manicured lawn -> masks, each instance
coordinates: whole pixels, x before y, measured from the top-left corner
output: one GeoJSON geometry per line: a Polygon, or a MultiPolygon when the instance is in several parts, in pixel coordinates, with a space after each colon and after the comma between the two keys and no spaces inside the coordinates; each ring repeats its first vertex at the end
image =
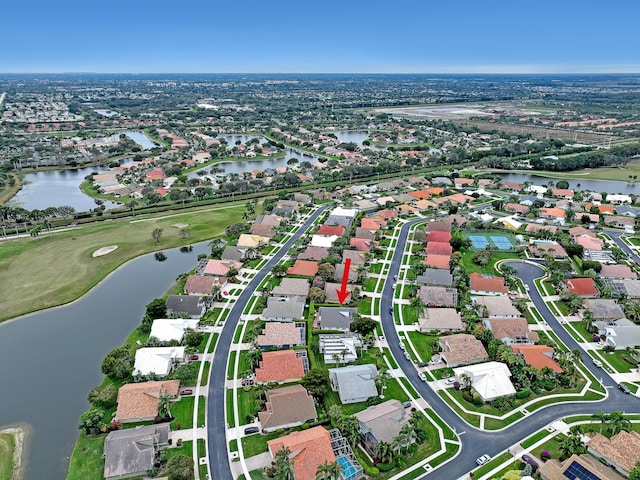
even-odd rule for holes
{"type": "Polygon", "coordinates": [[[127,261],[143,254],[194,243],[224,234],[224,227],[239,220],[244,210],[243,206],[195,208],[191,214],[185,212],[175,215],[159,214],[145,217],[144,221],[120,219],[83,225],[74,230],[4,242],[0,254],[0,296],[3,300],[3,307],[0,312],[0,321],[30,312],[66,303],[78,298],[94,286],[108,274],[127,261]],[[95,250],[110,245],[118,245],[118,249],[107,255],[95,258],[91,256],[95,250]],[[179,229],[170,226],[176,223],[188,223],[191,234],[189,238],[182,240],[179,229]],[[155,228],[162,228],[164,232],[160,246],[153,240],[151,233],[155,228]]]}
{"type": "Polygon", "coordinates": [[[635,246],[640,246],[640,238],[636,237],[630,237],[628,239],[631,244],[635,246]]]}
{"type": "Polygon", "coordinates": [[[438,336],[431,335],[425,334],[418,332],[413,331],[406,333],[409,337],[422,361],[429,361],[432,355],[431,350],[430,344],[435,341],[437,343],[438,336]]]}
{"type": "Polygon", "coordinates": [[[637,364],[626,351],[622,351],[606,352],[601,350],[600,352],[603,359],[609,363],[617,372],[622,373],[627,373],[631,372],[631,369],[637,367],[637,364]]]}
{"type": "Polygon", "coordinates": [[[240,424],[251,423],[253,418],[255,409],[257,405],[255,398],[255,394],[253,390],[245,391],[241,388],[237,390],[238,408],[238,412],[240,424]]]}
{"type": "Polygon", "coordinates": [[[372,299],[370,298],[365,298],[365,299],[358,301],[358,313],[362,315],[371,315],[372,299]]]}
{"type": "Polygon", "coordinates": [[[479,478],[500,465],[505,462],[509,461],[513,456],[509,453],[505,452],[495,457],[490,461],[486,464],[474,470],[474,478],[479,478]]]}
{"type": "Polygon", "coordinates": [[[69,468],[67,476],[67,480],[81,480],[97,478],[103,478],[104,466],[104,458],[102,457],[104,448],[104,441],[107,435],[102,435],[95,437],[88,437],[81,433],[72,454],[69,464],[69,468]]]}
{"type": "MultiPolygon", "coordinates": [[[[258,469],[256,470],[250,471],[249,473],[251,480],[272,480],[264,473],[263,469],[258,469]]],[[[244,474],[243,474],[238,477],[238,480],[246,480],[244,474]]]]}
{"type": "Polygon", "coordinates": [[[551,433],[546,430],[542,430],[529,437],[521,443],[522,448],[527,448],[541,440],[551,433]]]}
{"type": "Polygon", "coordinates": [[[578,322],[571,322],[567,328],[568,332],[572,333],[571,327],[573,327],[579,336],[578,341],[583,342],[593,342],[593,335],[586,330],[584,322],[580,321],[578,322]]]}
{"type": "Polygon", "coordinates": [[[336,405],[342,408],[342,412],[346,415],[352,415],[366,409],[368,406],[366,401],[348,404],[342,404],[339,397],[338,393],[331,390],[326,393],[323,399],[327,411],[331,405],[336,405]]]}
{"type": "Polygon", "coordinates": [[[228,358],[227,379],[229,380],[233,378],[234,371],[235,365],[235,359],[237,352],[235,351],[231,351],[228,358]]]}
{"type": "Polygon", "coordinates": [[[206,402],[207,400],[205,396],[201,396],[199,397],[198,408],[198,417],[197,422],[198,420],[197,426],[201,426],[205,424],[206,412],[206,402]]]}
{"type": "Polygon", "coordinates": [[[193,414],[195,399],[192,395],[187,397],[182,397],[180,401],[173,403],[170,407],[171,413],[174,418],[171,424],[171,430],[175,429],[177,423],[180,423],[182,429],[188,429],[193,427],[193,414]]]}
{"type": "Polygon", "coordinates": [[[538,458],[540,458],[540,453],[544,450],[548,451],[552,459],[557,459],[561,456],[560,445],[561,441],[565,439],[566,437],[563,433],[550,439],[540,446],[534,449],[532,453],[538,458]]]}
{"type": "Polygon", "coordinates": [[[393,378],[388,380],[386,387],[388,387],[384,391],[384,400],[392,399],[396,399],[402,402],[409,400],[408,395],[404,391],[397,380],[393,378]]]}
{"type": "Polygon", "coordinates": [[[231,427],[235,427],[234,405],[233,400],[233,390],[230,389],[226,391],[226,416],[227,424],[231,427]]]}
{"type": "Polygon", "coordinates": [[[462,259],[465,270],[468,274],[476,272],[486,274],[491,274],[498,275],[494,267],[495,263],[500,260],[521,258],[523,256],[517,253],[499,252],[492,252],[491,258],[487,266],[482,266],[478,265],[471,260],[472,257],[475,252],[472,250],[467,250],[462,254],[462,259]]]}
{"type": "Polygon", "coordinates": [[[418,313],[417,309],[408,305],[401,305],[403,322],[406,325],[410,325],[418,321],[418,313]]]}
{"type": "Polygon", "coordinates": [[[257,434],[246,436],[241,439],[242,443],[243,451],[245,458],[248,458],[268,451],[267,442],[282,435],[275,432],[264,435],[257,434]]]}
{"type": "Polygon", "coordinates": [[[11,434],[0,434],[0,479],[5,480],[11,480],[13,469],[13,460],[15,445],[15,437],[11,434]]]}
{"type": "Polygon", "coordinates": [[[204,366],[203,373],[201,383],[202,386],[206,386],[208,382],[209,377],[209,373],[211,365],[211,363],[207,361],[204,364],[204,366]]]}

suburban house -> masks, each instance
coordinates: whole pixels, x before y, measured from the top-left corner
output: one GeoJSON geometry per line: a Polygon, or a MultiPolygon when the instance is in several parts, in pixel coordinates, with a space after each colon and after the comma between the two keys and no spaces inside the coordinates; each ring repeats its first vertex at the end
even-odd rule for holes
{"type": "Polygon", "coordinates": [[[437,286],[421,286],[419,290],[418,295],[422,300],[426,306],[433,307],[456,307],[458,300],[458,294],[457,289],[437,286]]]}
{"type": "Polygon", "coordinates": [[[366,253],[361,251],[345,249],[342,254],[342,262],[340,263],[345,263],[348,258],[351,262],[351,265],[362,265],[366,264],[366,253]]]}
{"type": "Polygon", "coordinates": [[[453,276],[448,270],[427,268],[422,275],[419,275],[416,280],[417,285],[428,285],[450,287],[453,285],[453,276]]]}
{"type": "MultiPolygon", "coordinates": [[[[356,265],[350,265],[349,270],[347,276],[349,282],[354,282],[358,281],[359,277],[359,271],[358,273],[359,267],[356,265]]],[[[345,270],[345,264],[335,264],[334,280],[341,283],[345,270]]]]}
{"type": "Polygon", "coordinates": [[[318,466],[325,462],[332,463],[336,461],[336,457],[333,450],[330,433],[323,426],[317,426],[310,429],[294,432],[288,435],[271,440],[267,442],[269,452],[271,457],[275,459],[278,451],[286,447],[291,452],[290,459],[293,465],[294,475],[296,480],[315,480],[318,466]]]}
{"type": "Polygon", "coordinates": [[[440,242],[430,241],[425,248],[425,252],[428,254],[446,255],[450,256],[453,252],[452,246],[447,242],[440,242]]]}
{"type": "Polygon", "coordinates": [[[418,319],[420,332],[426,332],[436,330],[440,332],[453,331],[461,331],[464,327],[460,314],[453,308],[426,308],[424,312],[418,319]]]}
{"type": "Polygon", "coordinates": [[[441,350],[440,355],[443,362],[449,367],[453,368],[461,365],[465,365],[487,361],[489,357],[481,341],[477,339],[474,335],[468,334],[454,334],[440,337],[438,341],[441,350]]]}
{"type": "Polygon", "coordinates": [[[539,258],[547,256],[547,255],[555,259],[563,259],[568,257],[566,250],[559,244],[556,243],[550,244],[533,243],[528,245],[528,249],[531,254],[535,257],[539,258]]]}
{"type": "Polygon", "coordinates": [[[191,318],[195,318],[200,319],[204,314],[206,310],[206,306],[203,297],[194,295],[169,295],[167,299],[166,306],[167,314],[176,313],[188,315],[191,318]]]}
{"type": "Polygon", "coordinates": [[[546,225],[534,223],[528,223],[525,229],[525,232],[530,234],[534,234],[539,231],[544,230],[546,230],[553,234],[555,234],[557,230],[557,227],[553,225],[546,225]]]}
{"type": "Polygon", "coordinates": [[[587,446],[587,451],[608,465],[612,467],[624,477],[628,477],[630,472],[640,460],[640,434],[634,431],[628,432],[623,430],[618,433],[608,438],[599,433],[592,434],[587,446]]]}
{"type": "Polygon", "coordinates": [[[448,243],[451,239],[451,234],[449,231],[441,230],[430,230],[425,239],[429,244],[429,242],[448,243]]]}
{"type": "Polygon", "coordinates": [[[566,480],[570,478],[575,479],[621,480],[624,480],[624,478],[592,456],[586,454],[578,455],[575,454],[562,462],[552,459],[548,460],[541,465],[538,472],[542,480],[566,480]]]}
{"type": "Polygon", "coordinates": [[[485,275],[475,272],[470,274],[469,273],[470,287],[470,293],[473,295],[506,295],[508,292],[508,288],[504,283],[504,278],[490,275],[485,275]]]}
{"type": "Polygon", "coordinates": [[[221,260],[233,262],[240,262],[244,260],[247,249],[240,248],[236,246],[231,246],[227,245],[224,249],[221,255],[221,260]]]}
{"type": "Polygon", "coordinates": [[[275,226],[266,224],[259,224],[253,223],[250,228],[249,232],[250,234],[271,239],[276,235],[277,231],[275,226]]]}
{"type": "Polygon", "coordinates": [[[298,259],[307,260],[319,261],[327,257],[329,254],[328,248],[317,246],[311,246],[311,245],[306,248],[304,252],[297,256],[298,259]]]}
{"type": "Polygon", "coordinates": [[[220,279],[216,277],[200,275],[188,275],[185,285],[185,292],[190,295],[211,295],[213,292],[214,285],[220,285],[220,279]]]}
{"type": "Polygon", "coordinates": [[[527,320],[523,318],[488,318],[483,320],[485,327],[492,331],[494,338],[500,339],[508,345],[533,344],[540,339],[537,333],[529,330],[527,320]]]}
{"type": "Polygon", "coordinates": [[[309,366],[306,350],[280,350],[282,351],[264,352],[258,367],[255,372],[257,383],[261,383],[276,382],[280,383],[300,380],[308,370],[309,366]]]}
{"type": "Polygon", "coordinates": [[[601,270],[599,276],[603,278],[617,278],[622,279],[626,278],[631,279],[637,279],[637,274],[627,265],[603,265],[601,270]]]}
{"type": "Polygon", "coordinates": [[[299,259],[295,261],[294,265],[287,270],[287,275],[305,276],[312,277],[316,275],[318,268],[318,263],[314,261],[302,260],[299,259]]]}
{"type": "Polygon", "coordinates": [[[628,298],[640,298],[640,280],[630,279],[623,279],[618,281],[621,285],[628,298]]]}
{"type": "Polygon", "coordinates": [[[564,281],[565,287],[571,292],[583,298],[595,298],[599,296],[599,293],[594,280],[588,277],[586,278],[574,278],[568,279],[564,281]]]}
{"type": "Polygon", "coordinates": [[[604,242],[600,239],[589,236],[584,235],[574,237],[574,242],[582,246],[586,250],[602,250],[604,242]]]}
{"type": "Polygon", "coordinates": [[[171,399],[176,400],[179,394],[180,384],[180,380],[168,380],[164,381],[155,381],[125,384],[119,388],[117,399],[117,409],[113,420],[123,423],[128,423],[148,421],[153,421],[158,414],[158,406],[161,397],[165,396],[171,399]]]}
{"type": "Polygon", "coordinates": [[[449,271],[450,267],[450,255],[431,254],[427,254],[424,259],[422,263],[430,268],[441,269],[449,271]]]}
{"type": "Polygon", "coordinates": [[[297,426],[309,421],[315,421],[317,417],[316,407],[313,398],[302,385],[294,385],[266,391],[265,394],[266,399],[265,410],[258,413],[259,419],[263,432],[268,433],[280,428],[289,428],[297,426]]]}
{"type": "Polygon", "coordinates": [[[557,222],[564,222],[565,217],[566,213],[564,209],[552,207],[546,208],[544,207],[539,209],[539,217],[545,219],[551,220],[557,222]]]}
{"type": "Polygon", "coordinates": [[[512,345],[512,350],[521,357],[522,357],[526,364],[534,367],[541,371],[543,368],[548,367],[555,373],[562,373],[563,370],[554,359],[555,351],[552,347],[541,345],[512,345]]]}
{"type": "Polygon", "coordinates": [[[250,248],[258,248],[263,246],[268,245],[270,239],[259,235],[245,234],[241,234],[238,239],[237,244],[238,247],[247,249],[250,248]]]}
{"type": "MultiPolygon", "coordinates": [[[[404,425],[408,424],[410,417],[400,401],[393,399],[370,407],[356,414],[356,417],[359,422],[359,428],[362,435],[362,444],[369,455],[375,458],[377,445],[381,442],[392,444],[404,425]]],[[[400,445],[395,448],[399,449],[400,445]]]]}
{"type": "Polygon", "coordinates": [[[297,297],[290,298],[284,297],[269,297],[267,300],[267,306],[263,311],[260,316],[261,319],[269,321],[278,321],[291,322],[296,319],[301,319],[304,313],[305,301],[301,300],[297,297]]]}
{"type": "Polygon", "coordinates": [[[223,260],[214,259],[210,259],[204,266],[201,273],[205,275],[216,277],[220,278],[219,282],[223,285],[226,281],[226,277],[230,270],[234,269],[238,270],[242,267],[242,263],[223,260]]]}
{"type": "Polygon", "coordinates": [[[510,298],[506,296],[471,296],[472,300],[477,306],[479,315],[484,318],[513,318],[520,317],[521,315],[520,311],[514,306],[510,298]]]}
{"type": "Polygon", "coordinates": [[[469,379],[473,388],[485,402],[509,395],[514,395],[516,391],[510,379],[511,373],[506,364],[492,361],[484,363],[459,367],[453,369],[454,374],[456,379],[461,385],[465,385],[465,378],[469,379]]]}
{"type": "Polygon", "coordinates": [[[317,318],[315,323],[320,330],[338,330],[346,332],[350,332],[350,326],[353,320],[353,316],[357,313],[357,308],[341,307],[320,307],[317,314],[317,318]]]}
{"type": "Polygon", "coordinates": [[[349,363],[354,361],[358,358],[357,353],[357,349],[362,347],[362,343],[358,334],[345,333],[343,334],[319,334],[319,350],[323,355],[324,364],[349,363]]]}
{"type": "Polygon", "coordinates": [[[308,279],[288,278],[284,277],[281,282],[281,283],[272,290],[271,294],[275,297],[298,297],[305,299],[308,295],[310,286],[308,279]]]}
{"type": "MultiPolygon", "coordinates": [[[[338,297],[337,291],[341,290],[341,284],[332,282],[325,282],[324,292],[326,296],[326,303],[340,303],[338,297]]],[[[351,296],[351,292],[355,289],[353,284],[347,284],[346,291],[349,292],[345,300],[346,304],[352,300],[351,296]]]]}
{"type": "Polygon", "coordinates": [[[262,333],[257,338],[258,346],[262,349],[271,347],[284,348],[288,348],[292,346],[296,346],[305,345],[306,322],[274,322],[265,323],[262,333]]]}
{"type": "Polygon", "coordinates": [[[186,357],[184,346],[174,346],[172,347],[147,347],[136,350],[135,357],[133,375],[140,375],[144,376],[149,375],[154,375],[161,378],[169,374],[175,364],[184,362],[186,357]]]}
{"type": "Polygon", "coordinates": [[[604,331],[605,340],[605,344],[617,350],[624,350],[628,348],[637,348],[640,344],[640,326],[628,320],[624,319],[617,322],[603,326],[600,331],[604,331]]]}
{"type": "Polygon", "coordinates": [[[327,236],[339,236],[337,237],[343,236],[346,230],[344,226],[338,225],[331,225],[323,224],[316,233],[316,235],[327,236]]]}
{"type": "Polygon", "coordinates": [[[104,472],[104,478],[108,480],[145,476],[149,470],[153,470],[156,460],[156,455],[162,447],[168,445],[169,435],[169,423],[139,427],[113,431],[108,434],[104,442],[104,455],[105,459],[104,472]]]}
{"type": "Polygon", "coordinates": [[[157,319],[153,321],[149,337],[154,337],[160,341],[165,342],[176,341],[181,343],[188,330],[194,330],[197,326],[200,320],[196,319],[185,319],[177,318],[175,319],[157,319]]]}
{"type": "Polygon", "coordinates": [[[590,310],[592,313],[595,321],[601,321],[610,322],[625,318],[625,314],[622,308],[615,300],[607,299],[587,299],[584,303],[585,309],[590,310]]]}
{"type": "Polygon", "coordinates": [[[337,391],[342,404],[355,403],[365,401],[369,398],[378,395],[377,388],[375,382],[378,372],[376,366],[372,364],[364,364],[328,369],[332,390],[337,391]]]}

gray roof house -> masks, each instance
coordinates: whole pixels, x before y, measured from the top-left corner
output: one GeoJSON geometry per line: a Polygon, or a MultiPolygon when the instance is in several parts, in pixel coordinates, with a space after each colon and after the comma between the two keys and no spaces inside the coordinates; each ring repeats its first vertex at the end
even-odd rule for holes
{"type": "Polygon", "coordinates": [[[167,299],[166,306],[168,315],[173,312],[178,313],[185,313],[191,318],[200,318],[204,315],[206,308],[203,297],[194,295],[170,295],[167,299]]]}
{"type": "MultiPolygon", "coordinates": [[[[359,424],[359,428],[362,435],[362,443],[366,451],[372,456],[376,457],[376,448],[379,442],[393,443],[403,426],[409,422],[410,416],[406,412],[400,401],[392,399],[385,402],[370,407],[356,414],[359,424]]],[[[400,448],[399,444],[396,448],[400,448]]]]}
{"type": "Polygon", "coordinates": [[[267,301],[267,307],[265,308],[260,316],[263,320],[276,321],[284,321],[289,322],[303,317],[305,302],[297,297],[287,298],[289,297],[269,297],[267,301]]]}
{"type": "Polygon", "coordinates": [[[418,276],[416,282],[419,285],[428,285],[450,287],[453,285],[453,277],[449,271],[444,269],[435,269],[427,268],[422,275],[418,276]]]}
{"type": "Polygon", "coordinates": [[[271,293],[275,296],[286,297],[291,297],[296,296],[305,298],[308,297],[310,285],[308,280],[296,278],[283,278],[280,284],[273,289],[271,293]]]}
{"type": "Polygon", "coordinates": [[[350,326],[353,319],[353,315],[357,312],[357,308],[337,307],[320,307],[318,310],[318,327],[322,330],[338,330],[346,332],[350,332],[350,326]]]}
{"type": "Polygon", "coordinates": [[[433,307],[454,307],[457,305],[458,297],[458,293],[456,289],[437,286],[421,286],[418,294],[426,306],[433,307]]]}
{"type": "Polygon", "coordinates": [[[599,321],[603,320],[606,321],[614,321],[620,319],[625,318],[624,312],[620,305],[614,300],[608,299],[587,299],[584,304],[586,309],[590,310],[592,312],[594,320],[599,321]]]}
{"type": "Polygon", "coordinates": [[[221,255],[221,260],[231,261],[238,262],[243,260],[246,249],[235,246],[226,246],[221,255]]]}
{"type": "Polygon", "coordinates": [[[104,443],[104,455],[105,459],[104,478],[108,480],[142,476],[154,467],[156,454],[161,446],[168,445],[169,429],[169,423],[149,426],[139,426],[134,428],[114,431],[107,436],[104,443]]]}
{"type": "Polygon", "coordinates": [[[633,325],[613,325],[604,327],[604,330],[606,338],[605,343],[617,350],[624,350],[629,347],[632,348],[637,348],[640,344],[640,325],[631,324],[633,325]]]}
{"type": "Polygon", "coordinates": [[[343,404],[354,403],[365,401],[369,398],[378,395],[375,380],[378,374],[376,366],[372,364],[364,364],[328,369],[332,390],[337,391],[341,401],[343,404]]]}

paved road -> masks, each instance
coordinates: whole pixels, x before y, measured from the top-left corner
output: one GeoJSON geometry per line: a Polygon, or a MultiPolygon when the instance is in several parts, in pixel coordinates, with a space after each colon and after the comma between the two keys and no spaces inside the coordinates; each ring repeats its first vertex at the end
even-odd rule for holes
{"type": "MultiPolygon", "coordinates": [[[[416,390],[448,425],[456,430],[462,443],[462,450],[456,459],[422,478],[433,480],[449,480],[462,477],[475,466],[475,459],[485,453],[494,456],[561,417],[579,414],[591,414],[601,409],[608,412],[616,410],[640,412],[640,401],[637,397],[624,394],[617,389],[615,382],[588,361],[587,366],[597,378],[603,377],[604,384],[609,387],[609,396],[606,400],[596,403],[562,403],[539,410],[520,421],[499,432],[485,432],[470,426],[461,420],[441,398],[436,392],[419,379],[415,365],[410,361],[405,359],[403,351],[399,348],[399,339],[390,310],[393,298],[392,278],[399,272],[410,228],[414,224],[424,222],[424,218],[409,222],[403,226],[392,260],[388,278],[383,288],[381,303],[381,315],[384,334],[388,341],[389,347],[398,364],[416,390]]],[[[580,348],[576,341],[559,324],[546,305],[537,291],[533,280],[543,275],[542,267],[521,262],[508,262],[518,271],[517,276],[530,288],[531,298],[541,315],[570,349],[580,348]]]]}
{"type": "Polygon", "coordinates": [[[317,210],[267,264],[264,268],[260,270],[247,286],[235,303],[226,320],[218,341],[208,383],[209,387],[207,419],[209,461],[212,478],[217,479],[229,479],[233,478],[230,468],[227,450],[225,400],[226,391],[224,387],[226,379],[226,365],[235,329],[245,306],[258,286],[275,265],[287,252],[293,244],[322,213],[326,209],[326,205],[317,210]]]}
{"type": "Polygon", "coordinates": [[[637,264],[640,264],[640,258],[621,238],[621,236],[630,234],[623,232],[619,230],[608,229],[604,229],[604,233],[610,236],[613,241],[622,249],[625,254],[637,264]]]}

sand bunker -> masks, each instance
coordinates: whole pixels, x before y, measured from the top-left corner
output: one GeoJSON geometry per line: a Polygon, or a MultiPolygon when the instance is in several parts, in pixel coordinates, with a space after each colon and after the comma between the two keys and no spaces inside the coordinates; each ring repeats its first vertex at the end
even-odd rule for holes
{"type": "Polygon", "coordinates": [[[189,224],[185,223],[176,223],[169,226],[177,228],[181,229],[189,227],[189,224]]]}
{"type": "Polygon", "coordinates": [[[93,252],[92,256],[95,258],[96,257],[103,256],[108,254],[116,250],[118,247],[117,245],[113,245],[111,246],[103,247],[93,252]]]}

